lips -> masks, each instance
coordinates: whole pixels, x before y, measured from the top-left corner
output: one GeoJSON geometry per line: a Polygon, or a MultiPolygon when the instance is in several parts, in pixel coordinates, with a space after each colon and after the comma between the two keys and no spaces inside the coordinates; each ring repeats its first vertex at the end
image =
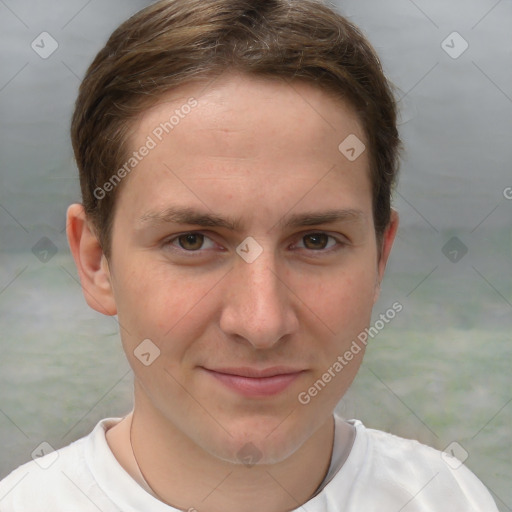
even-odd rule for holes
{"type": "Polygon", "coordinates": [[[223,368],[213,369],[203,368],[207,373],[219,382],[230,389],[238,393],[248,397],[267,397],[279,394],[292,384],[305,370],[286,367],[274,367],[263,369],[259,369],[248,367],[238,367],[236,368],[223,368]]]}

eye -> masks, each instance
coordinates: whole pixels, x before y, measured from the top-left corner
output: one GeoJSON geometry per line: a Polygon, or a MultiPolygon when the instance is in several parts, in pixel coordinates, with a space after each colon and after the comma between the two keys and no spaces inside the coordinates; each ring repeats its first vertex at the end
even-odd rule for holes
{"type": "Polygon", "coordinates": [[[302,241],[306,241],[304,245],[306,249],[318,252],[322,251],[327,252],[337,245],[341,246],[346,245],[334,237],[323,232],[316,232],[314,233],[309,233],[305,235],[301,238],[302,241]],[[327,246],[329,239],[333,240],[335,242],[331,246],[327,246]]]}
{"type": "Polygon", "coordinates": [[[208,237],[201,233],[197,232],[188,232],[190,233],[185,233],[172,238],[165,241],[163,245],[172,247],[173,249],[182,250],[188,252],[199,252],[200,249],[205,248],[203,245],[205,240],[210,240],[211,244],[209,248],[213,248],[213,242],[208,237]],[[179,245],[174,245],[176,241],[179,245]]]}

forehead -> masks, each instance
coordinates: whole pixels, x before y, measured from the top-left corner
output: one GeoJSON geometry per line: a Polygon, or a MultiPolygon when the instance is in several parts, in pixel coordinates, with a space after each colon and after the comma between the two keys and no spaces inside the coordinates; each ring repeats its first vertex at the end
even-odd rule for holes
{"type": "Polygon", "coordinates": [[[128,177],[122,196],[129,200],[131,209],[143,214],[150,204],[164,208],[169,206],[187,198],[204,207],[215,196],[223,206],[236,195],[246,194],[246,206],[265,208],[265,202],[282,203],[283,195],[290,195],[297,202],[307,189],[309,197],[324,197],[345,191],[345,197],[352,196],[352,203],[344,206],[355,209],[357,201],[371,202],[368,156],[366,150],[352,162],[338,148],[347,138],[354,137],[362,144],[366,144],[363,127],[354,110],[349,104],[333,98],[322,90],[308,83],[255,77],[227,72],[213,81],[185,85],[161,97],[157,104],[145,112],[134,125],[130,146],[134,152],[145,153],[128,177]],[[152,149],[141,151],[145,146],[152,149]]]}
{"type": "Polygon", "coordinates": [[[142,114],[135,125],[131,141],[135,148],[150,134],[160,142],[171,144],[178,138],[183,142],[191,142],[192,138],[196,146],[209,151],[211,145],[217,147],[221,142],[225,152],[229,149],[226,144],[231,141],[233,146],[247,158],[265,150],[257,144],[273,141],[266,149],[272,149],[282,141],[288,148],[294,146],[301,154],[303,150],[309,153],[317,147],[324,149],[322,142],[328,139],[336,157],[338,148],[335,142],[355,133],[361,141],[365,139],[364,129],[352,106],[346,101],[339,99],[310,83],[298,80],[294,81],[277,77],[267,78],[232,72],[225,72],[221,76],[195,84],[186,84],[160,97],[157,104],[142,114]],[[252,143],[246,135],[250,128],[252,143]],[[203,135],[199,141],[195,137],[199,134],[203,135]],[[194,130],[185,130],[184,125],[194,130]]]}

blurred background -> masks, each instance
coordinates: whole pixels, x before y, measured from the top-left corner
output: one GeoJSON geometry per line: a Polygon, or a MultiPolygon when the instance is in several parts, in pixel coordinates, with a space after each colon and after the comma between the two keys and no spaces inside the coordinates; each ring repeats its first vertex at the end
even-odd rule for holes
{"type": "MultiPolygon", "coordinates": [[[[488,486],[501,512],[512,510],[512,374],[512,143],[512,3],[508,0],[337,0],[336,7],[365,32],[379,54],[388,77],[396,85],[401,113],[400,128],[405,147],[394,205],[401,215],[401,224],[379,300],[374,309],[375,321],[398,300],[404,309],[371,340],[361,371],[337,410],[346,418],[360,418],[366,425],[454,452],[488,486]]],[[[0,479],[29,459],[43,441],[57,449],[87,434],[101,418],[127,415],[132,402],[132,373],[122,351],[116,321],[87,307],[65,237],[65,213],[68,205],[81,199],[69,136],[69,122],[81,77],[112,31],[129,16],[150,3],[139,0],[44,0],[0,0],[0,40],[2,44],[0,75],[0,447],[0,479]]]]}

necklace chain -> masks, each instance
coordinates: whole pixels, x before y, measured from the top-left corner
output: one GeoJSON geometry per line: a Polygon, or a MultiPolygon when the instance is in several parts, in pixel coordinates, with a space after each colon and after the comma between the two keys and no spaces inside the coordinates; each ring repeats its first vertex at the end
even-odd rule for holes
{"type": "Polygon", "coordinates": [[[132,440],[133,413],[130,423],[129,435],[129,439],[131,450],[135,464],[137,472],[143,486],[145,486],[147,491],[151,493],[155,497],[160,500],[163,501],[162,499],[154,490],[149,484],[143,473],[134,451],[132,440]]]}

